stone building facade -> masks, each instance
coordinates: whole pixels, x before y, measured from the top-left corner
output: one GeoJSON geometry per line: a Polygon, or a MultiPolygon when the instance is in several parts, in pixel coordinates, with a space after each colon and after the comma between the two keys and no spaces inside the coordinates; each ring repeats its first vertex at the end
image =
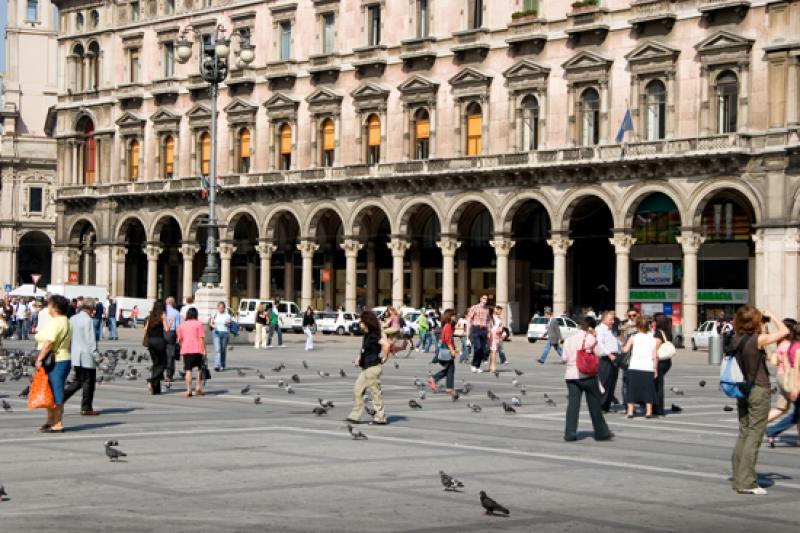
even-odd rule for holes
{"type": "Polygon", "coordinates": [[[55,11],[49,0],[7,0],[7,23],[5,34],[6,69],[3,80],[0,145],[0,287],[33,282],[32,276],[39,274],[39,286],[51,282],[51,251],[56,239],[55,177],[56,173],[56,141],[48,135],[48,110],[56,104],[58,91],[57,76],[57,42],[55,11]]]}
{"type": "Polygon", "coordinates": [[[558,312],[594,307],[666,312],[687,331],[700,321],[750,301],[785,315],[798,316],[800,69],[800,1],[634,0],[565,1],[369,0],[226,1],[222,0],[59,0],[58,193],[54,277],[108,285],[113,294],[154,297],[189,295],[203,267],[206,206],[200,195],[200,175],[209,171],[210,94],[198,74],[197,55],[185,65],[175,64],[175,41],[189,24],[205,35],[218,26],[251,32],[256,58],[246,69],[236,65],[236,39],[232,42],[233,70],[219,92],[218,151],[222,281],[231,298],[278,296],[316,307],[432,303],[462,311],[483,292],[508,308],[519,329],[535,311],[551,306],[558,312]],[[616,134],[628,110],[634,130],[616,134]]]}

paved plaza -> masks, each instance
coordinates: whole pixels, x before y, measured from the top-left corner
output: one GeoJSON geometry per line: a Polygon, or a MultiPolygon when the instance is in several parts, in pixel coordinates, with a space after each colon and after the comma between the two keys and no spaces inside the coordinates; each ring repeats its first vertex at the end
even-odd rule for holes
{"type": "MultiPolygon", "coordinates": [[[[64,435],[41,435],[36,432],[45,414],[27,410],[25,400],[16,398],[24,382],[0,382],[0,396],[12,405],[11,412],[0,412],[0,478],[10,498],[0,503],[0,532],[56,531],[65,532],[116,531],[288,532],[315,531],[369,532],[502,531],[797,531],[797,501],[800,496],[800,456],[792,429],[775,449],[762,448],[758,469],[770,493],[765,497],[735,495],[729,486],[729,457],[737,434],[736,412],[725,412],[726,398],[717,390],[718,370],[705,364],[705,354],[680,351],[666,384],[681,389],[682,397],[668,391],[667,404],[678,403],[684,412],[656,420],[607,415],[616,439],[612,442],[594,442],[587,412],[582,411],[578,443],[562,441],[566,391],[561,367],[553,357],[543,367],[533,360],[542,348],[518,337],[506,347],[512,362],[499,376],[471,374],[465,365],[457,366],[457,385],[471,381],[474,390],[454,404],[443,394],[427,394],[421,410],[410,410],[408,400],[419,397],[413,380],[427,380],[430,356],[417,353],[386,366],[382,380],[390,424],[384,427],[359,425],[369,440],[353,441],[343,423],[352,405],[352,385],[358,373],[351,363],[360,341],[350,337],[318,337],[316,352],[304,353],[302,335],[287,335],[287,348],[257,351],[239,340],[229,355],[229,370],[212,378],[205,397],[185,398],[182,382],[160,397],[147,396],[144,380],[116,380],[98,387],[95,405],[102,417],[80,418],[78,396],[67,405],[64,435]],[[483,516],[478,494],[482,489],[512,511],[509,518],[483,516]],[[118,464],[107,461],[103,441],[114,438],[129,456],[118,464]],[[444,492],[439,480],[440,468],[464,482],[463,493],[444,492]],[[336,407],[324,418],[311,414],[319,396],[334,401],[336,407]],[[505,415],[499,403],[516,395],[523,399],[517,415],[505,415]],[[296,373],[301,377],[293,395],[277,385],[296,373]],[[528,388],[525,396],[511,383],[514,377],[528,388]],[[478,403],[483,411],[474,414],[466,403],[478,403]],[[500,396],[498,402],[487,399],[488,389],[500,396]],[[287,367],[279,373],[270,370],[282,361],[287,367]],[[557,404],[546,405],[545,393],[557,404]]],[[[140,350],[140,331],[123,331],[123,341],[100,346],[140,350]]],[[[6,341],[7,348],[33,345],[6,341]]]]}

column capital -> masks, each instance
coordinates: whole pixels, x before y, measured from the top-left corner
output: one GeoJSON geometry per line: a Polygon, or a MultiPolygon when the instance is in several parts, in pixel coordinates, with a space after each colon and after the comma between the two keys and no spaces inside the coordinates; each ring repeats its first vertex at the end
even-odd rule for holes
{"type": "Polygon", "coordinates": [[[629,235],[625,234],[618,234],[613,237],[609,238],[609,242],[614,246],[616,254],[624,255],[628,255],[632,246],[636,243],[636,239],[629,235]]]}
{"type": "Polygon", "coordinates": [[[67,257],[70,262],[76,262],[80,260],[81,252],[79,248],[74,247],[70,246],[66,250],[67,257]]]}
{"type": "Polygon", "coordinates": [[[682,247],[684,254],[697,254],[701,245],[702,245],[706,238],[699,233],[690,231],[686,232],[682,232],[680,236],[676,237],[676,240],[682,247]]]}
{"type": "Polygon", "coordinates": [[[199,252],[200,248],[198,245],[192,244],[182,244],[179,249],[180,253],[184,256],[184,261],[188,258],[193,258],[196,253],[199,252]]]}
{"type": "Polygon", "coordinates": [[[364,247],[363,243],[362,243],[356,239],[346,239],[339,245],[345,253],[345,257],[356,257],[358,252],[364,247]]]}
{"type": "Polygon", "coordinates": [[[410,248],[411,244],[409,240],[405,238],[392,238],[389,243],[388,246],[392,253],[392,257],[404,257],[406,251],[410,248]]]}
{"type": "Polygon", "coordinates": [[[319,244],[309,240],[305,240],[297,244],[297,248],[301,253],[303,259],[313,258],[314,253],[319,249],[319,244]]]}
{"type": "Polygon", "coordinates": [[[146,254],[148,261],[157,261],[159,256],[163,252],[163,248],[158,246],[152,245],[146,245],[144,248],[144,253],[146,254]]]}
{"type": "Polygon", "coordinates": [[[117,263],[125,261],[127,253],[127,248],[124,246],[112,246],[111,251],[111,258],[112,262],[116,262],[117,263]]]}
{"type": "Polygon", "coordinates": [[[454,257],[457,250],[461,244],[456,238],[442,236],[441,240],[436,242],[436,246],[440,248],[443,256],[454,257]]]}
{"type": "Polygon", "coordinates": [[[217,251],[219,254],[221,260],[230,260],[232,257],[236,249],[232,244],[228,243],[220,243],[217,247],[217,251]]]}
{"type": "Polygon", "coordinates": [[[791,253],[796,253],[800,252],[800,228],[792,227],[794,228],[787,228],[784,237],[784,251],[791,253]]]}
{"type": "Polygon", "coordinates": [[[277,246],[271,243],[263,242],[256,246],[255,249],[256,251],[262,259],[271,259],[273,253],[277,250],[277,246]]]}
{"type": "Polygon", "coordinates": [[[573,240],[565,236],[554,235],[552,238],[546,241],[549,246],[553,249],[553,255],[561,255],[565,256],[569,248],[574,242],[573,240]]]}
{"type": "Polygon", "coordinates": [[[515,241],[505,236],[496,235],[494,239],[488,242],[494,249],[497,256],[509,256],[511,249],[515,246],[515,241]]]}

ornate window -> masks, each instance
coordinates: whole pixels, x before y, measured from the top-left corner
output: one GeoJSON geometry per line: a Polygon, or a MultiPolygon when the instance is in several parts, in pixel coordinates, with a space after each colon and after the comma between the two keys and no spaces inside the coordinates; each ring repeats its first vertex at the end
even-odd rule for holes
{"type": "Polygon", "coordinates": [[[98,11],[96,10],[92,10],[90,14],[90,21],[92,29],[95,29],[99,27],[100,21],[100,15],[98,11]]]}
{"type": "Polygon", "coordinates": [[[380,5],[372,5],[367,8],[368,22],[368,46],[377,46],[381,44],[381,9],[380,5]]]}
{"type": "Polygon", "coordinates": [[[425,38],[429,36],[430,32],[429,0],[417,0],[417,18],[416,33],[418,38],[425,38]]]}
{"type": "Polygon", "coordinates": [[[84,30],[84,15],[81,13],[77,13],[75,19],[76,31],[80,32],[84,30]]]}
{"type": "Polygon", "coordinates": [[[85,117],[79,125],[78,132],[81,137],[82,151],[81,156],[82,160],[81,171],[82,184],[86,185],[93,185],[96,180],[97,146],[94,134],[94,123],[89,119],[85,117]]]}
{"type": "Polygon", "coordinates": [[[73,49],[71,60],[72,62],[72,89],[76,92],[81,92],[85,90],[86,86],[86,75],[85,52],[83,47],[81,44],[77,44],[73,49]]]}
{"type": "Polygon", "coordinates": [[[140,82],[140,52],[138,48],[128,48],[129,70],[129,83],[135,84],[140,82]]]}
{"type": "Polygon", "coordinates": [[[722,134],[729,133],[733,133],[737,131],[739,89],[739,82],[736,74],[729,70],[721,73],[717,78],[716,82],[718,105],[717,103],[718,123],[718,133],[722,134]]]}
{"type": "Polygon", "coordinates": [[[426,108],[420,108],[414,115],[414,150],[413,159],[428,159],[430,152],[430,116],[426,108]]]}
{"type": "Polygon", "coordinates": [[[249,128],[243,128],[239,131],[238,140],[238,156],[237,172],[242,173],[247,173],[250,171],[251,155],[251,136],[249,128]]]}
{"type": "Polygon", "coordinates": [[[367,164],[372,165],[378,164],[380,161],[381,137],[381,122],[379,116],[375,114],[373,114],[368,117],[366,125],[367,147],[367,155],[366,153],[367,164]]]}
{"type": "Polygon", "coordinates": [[[335,14],[331,12],[322,15],[322,54],[332,54],[335,50],[335,14]]]}
{"type": "Polygon", "coordinates": [[[211,136],[209,132],[203,132],[199,138],[199,142],[200,148],[199,152],[200,158],[200,173],[204,176],[209,176],[211,161],[211,136]]]}
{"type": "Polygon", "coordinates": [[[281,61],[287,61],[291,59],[292,55],[292,23],[289,21],[284,21],[280,23],[280,41],[279,45],[280,55],[279,57],[281,61]]]}
{"type": "Polygon", "coordinates": [[[171,78],[174,76],[175,64],[175,60],[174,51],[175,53],[174,43],[170,41],[166,41],[162,43],[163,51],[163,74],[164,78],[171,78]]]}
{"type": "Polygon", "coordinates": [[[100,53],[99,44],[94,40],[89,46],[87,55],[88,61],[88,71],[89,79],[87,88],[90,90],[97,90],[100,85],[100,53]]]}
{"type": "Polygon", "coordinates": [[[175,138],[171,135],[164,136],[163,145],[163,167],[162,171],[164,179],[171,179],[174,177],[175,161],[175,138]]]}
{"type": "Polygon", "coordinates": [[[130,4],[130,20],[135,22],[140,19],[140,5],[139,1],[132,1],[130,4]]]}
{"type": "Polygon", "coordinates": [[[140,176],[140,145],[137,139],[130,140],[128,147],[128,152],[127,156],[128,162],[128,181],[137,181],[140,176]]]}
{"type": "Polygon", "coordinates": [[[480,29],[483,25],[483,0],[468,0],[468,29],[480,29]]]}
{"type": "Polygon", "coordinates": [[[169,15],[175,13],[175,0],[165,0],[165,13],[169,15]]]}
{"type": "Polygon", "coordinates": [[[586,88],[581,95],[579,104],[580,116],[580,138],[582,146],[592,146],[599,144],[600,116],[600,98],[596,89],[592,88],[586,88]]]}
{"type": "Polygon", "coordinates": [[[280,170],[290,170],[292,163],[292,131],[291,126],[287,123],[283,123],[279,128],[279,166],[280,170]]]}
{"type": "Polygon", "coordinates": [[[664,84],[661,80],[652,80],[646,87],[646,123],[647,139],[651,141],[664,139],[666,134],[666,88],[664,84]]]}
{"type": "Polygon", "coordinates": [[[27,0],[26,21],[33,22],[38,22],[39,18],[39,4],[38,0],[27,0]]]}
{"type": "Polygon", "coordinates": [[[482,150],[482,109],[479,103],[473,102],[466,107],[466,147],[465,152],[467,156],[476,156],[481,154],[482,150]]]}
{"type": "Polygon", "coordinates": [[[539,139],[539,129],[540,111],[538,99],[533,95],[528,95],[523,98],[521,105],[522,119],[522,133],[521,145],[523,150],[530,151],[538,149],[539,139]]]}
{"type": "Polygon", "coordinates": [[[331,118],[327,118],[322,122],[320,131],[322,140],[321,149],[321,164],[325,167],[332,167],[335,161],[335,128],[333,120],[331,118]]]}

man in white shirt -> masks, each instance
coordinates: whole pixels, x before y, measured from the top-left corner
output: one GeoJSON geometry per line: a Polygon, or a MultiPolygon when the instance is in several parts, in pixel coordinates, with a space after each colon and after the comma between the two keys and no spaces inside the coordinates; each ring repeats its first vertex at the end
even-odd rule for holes
{"type": "Polygon", "coordinates": [[[601,355],[599,371],[599,378],[601,382],[603,390],[602,402],[601,407],[604,412],[608,412],[612,402],[618,403],[614,395],[619,370],[616,364],[616,360],[620,350],[619,341],[612,331],[615,318],[615,311],[605,311],[601,316],[601,322],[596,329],[596,336],[598,345],[596,349],[601,355]]]}
{"type": "Polygon", "coordinates": [[[17,332],[17,336],[18,340],[28,340],[29,324],[29,313],[27,301],[20,299],[16,304],[14,309],[18,327],[17,332]]]}

